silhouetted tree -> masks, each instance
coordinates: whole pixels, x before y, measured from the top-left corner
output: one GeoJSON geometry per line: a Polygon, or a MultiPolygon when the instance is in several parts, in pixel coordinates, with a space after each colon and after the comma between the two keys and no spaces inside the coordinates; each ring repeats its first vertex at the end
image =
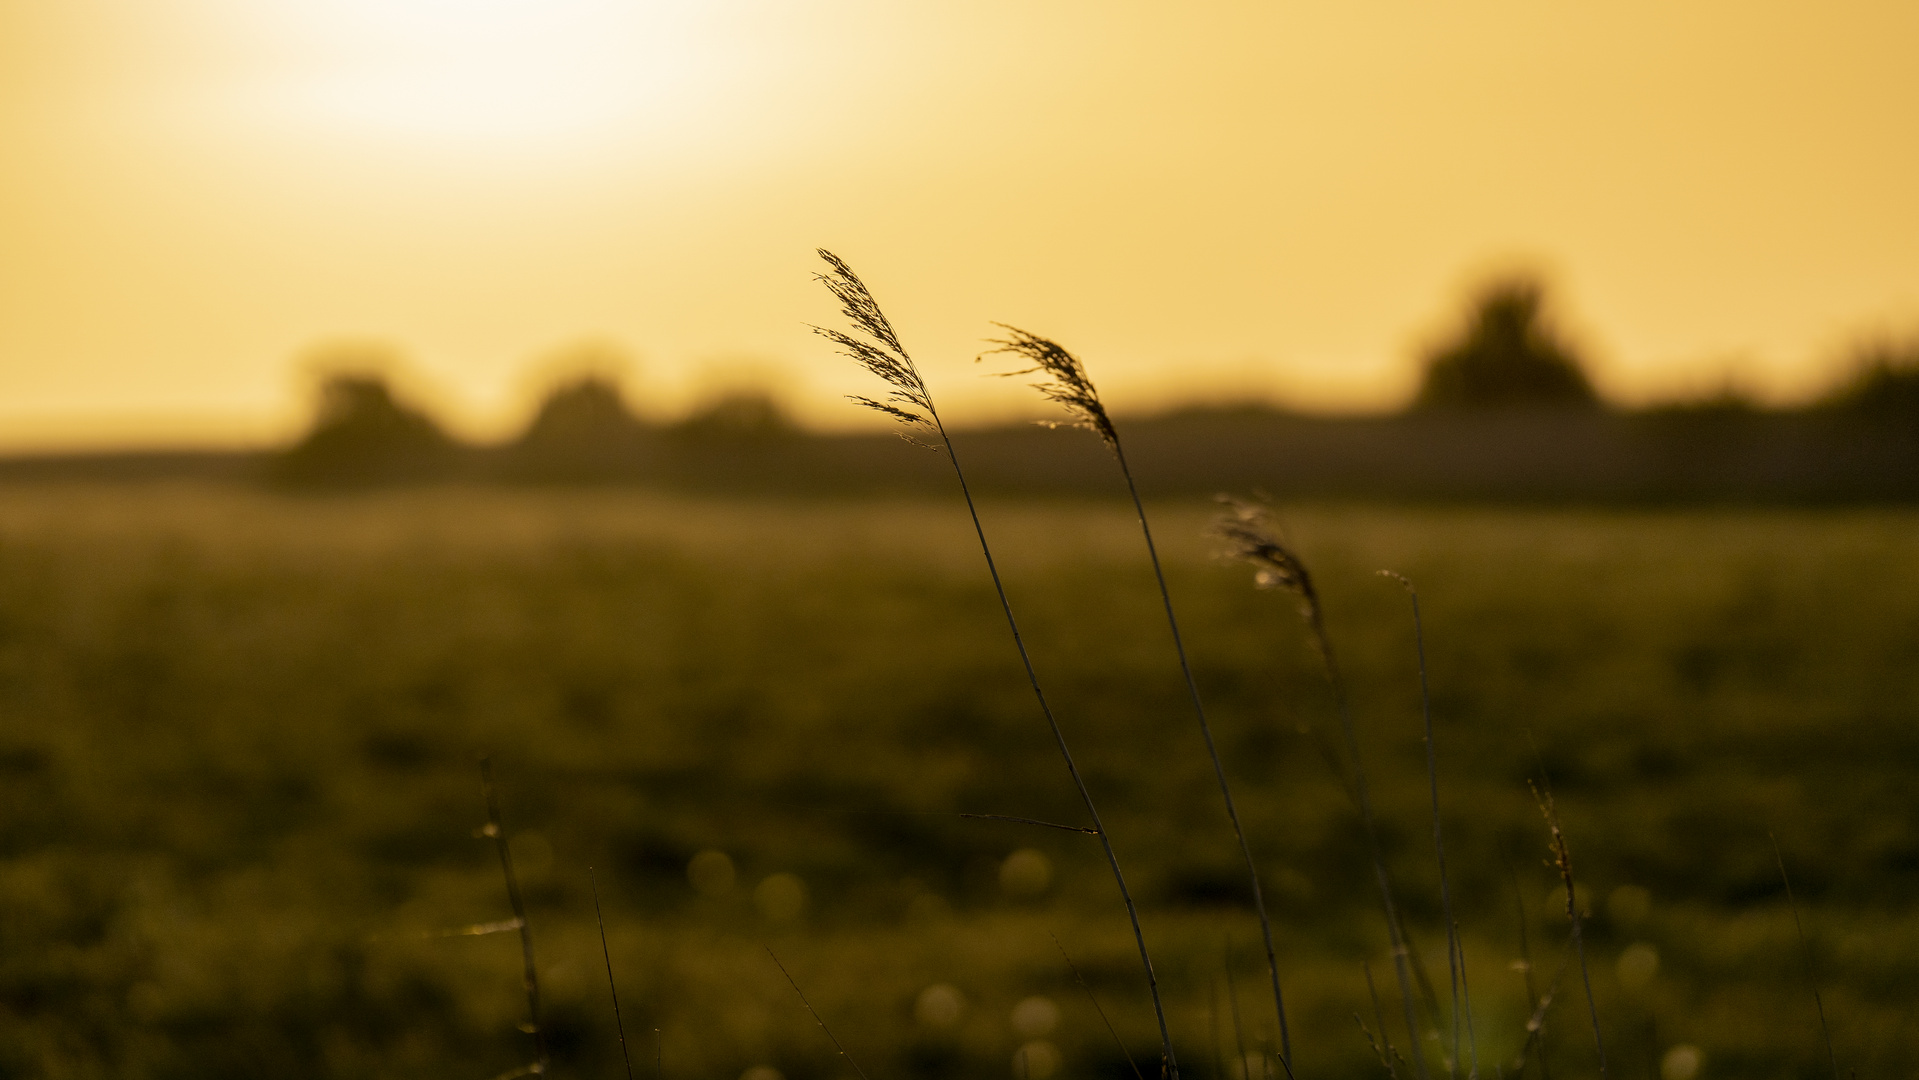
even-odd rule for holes
{"type": "Polygon", "coordinates": [[[1597,407],[1600,401],[1574,352],[1542,317],[1542,287],[1531,278],[1512,278],[1494,283],[1478,296],[1463,335],[1428,355],[1423,383],[1414,404],[1416,408],[1476,408],[1510,406],[1597,407]]]}
{"type": "Polygon", "coordinates": [[[280,457],[276,470],[280,478],[291,482],[326,485],[347,485],[427,478],[443,474],[451,465],[457,448],[450,438],[424,413],[397,400],[383,375],[365,373],[337,373],[326,378],[320,389],[315,419],[309,433],[280,457]]]}
{"type": "Polygon", "coordinates": [[[1883,337],[1867,341],[1856,350],[1852,362],[1853,375],[1821,402],[1825,408],[1880,423],[1899,424],[1919,424],[1919,335],[1903,341],[1883,337]]]}
{"type": "Polygon", "coordinates": [[[559,385],[546,398],[512,451],[517,471],[530,477],[549,479],[577,479],[604,478],[633,474],[648,442],[652,429],[630,411],[618,386],[607,377],[587,375],[559,385]]]}
{"type": "Polygon", "coordinates": [[[674,428],[677,434],[690,437],[741,440],[765,440],[797,435],[798,429],[776,398],[768,391],[756,389],[740,389],[724,393],[699,408],[674,428]]]}

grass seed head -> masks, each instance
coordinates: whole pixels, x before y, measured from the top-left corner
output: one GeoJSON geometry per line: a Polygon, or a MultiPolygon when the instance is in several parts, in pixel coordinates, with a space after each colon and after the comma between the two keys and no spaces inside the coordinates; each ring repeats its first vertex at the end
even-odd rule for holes
{"type": "MultiPolygon", "coordinates": [[[[1075,419],[1064,425],[1096,431],[1110,449],[1118,449],[1117,433],[1081,361],[1062,346],[1051,340],[1005,324],[997,324],[1008,333],[1008,338],[989,340],[995,347],[980,356],[1009,353],[1030,362],[1033,366],[999,374],[1005,377],[1041,373],[1049,378],[1031,385],[1049,399],[1063,405],[1075,419]]],[[[1062,426],[1056,422],[1046,426],[1062,426]]]]}
{"type": "Polygon", "coordinates": [[[1302,615],[1310,624],[1317,625],[1320,617],[1318,597],[1309,573],[1301,560],[1273,535],[1269,511],[1261,504],[1222,495],[1217,497],[1223,508],[1212,526],[1211,535],[1227,544],[1225,556],[1254,565],[1256,587],[1291,592],[1298,598],[1302,615]]]}
{"type": "Polygon", "coordinates": [[[892,387],[884,400],[849,394],[849,400],[882,413],[908,425],[934,426],[935,409],[923,379],[879,305],[858,275],[841,258],[822,248],[817,252],[830,268],[828,272],[815,275],[837,299],[855,334],[813,325],[814,332],[839,345],[841,352],[892,387]]]}

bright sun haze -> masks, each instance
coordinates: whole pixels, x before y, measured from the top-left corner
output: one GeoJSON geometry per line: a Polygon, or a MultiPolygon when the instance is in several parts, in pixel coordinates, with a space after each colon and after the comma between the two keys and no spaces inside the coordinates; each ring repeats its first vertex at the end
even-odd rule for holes
{"type": "Polygon", "coordinates": [[[811,250],[831,246],[866,275],[958,415],[1000,415],[1017,387],[974,378],[971,359],[997,319],[1057,338],[1083,354],[1117,409],[1238,396],[1327,409],[1386,409],[1410,393],[1414,355],[1482,275],[1515,265],[1541,269],[1609,395],[1632,402],[1708,389],[1730,378],[1782,401],[1817,391],[1855,335],[1919,327],[1918,8],[1898,2],[1562,5],[1478,0],[1438,7],[1393,0],[1330,5],[1144,2],[613,0],[0,0],[0,422],[0,447],[256,442],[282,438],[301,422],[310,351],[331,341],[386,342],[407,357],[406,377],[464,432],[497,436],[519,421],[554,355],[587,340],[623,352],[637,403],[668,412],[729,370],[775,371],[803,419],[827,427],[868,422],[838,398],[864,385],[805,325],[831,319],[811,250]]]}

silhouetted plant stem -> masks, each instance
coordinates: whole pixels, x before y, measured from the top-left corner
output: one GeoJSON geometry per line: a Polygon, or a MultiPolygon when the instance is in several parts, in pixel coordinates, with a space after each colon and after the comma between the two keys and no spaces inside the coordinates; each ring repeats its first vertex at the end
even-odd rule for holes
{"type": "Polygon", "coordinates": [[[617,1033],[619,1039],[628,1080],[633,1080],[633,1071],[629,1048],[625,1037],[608,943],[606,936],[604,919],[597,890],[597,884],[593,869],[589,866],[589,877],[595,909],[596,920],[602,945],[617,1033]]]}
{"type": "Polygon", "coordinates": [[[1427,756],[1433,833],[1442,899],[1442,915],[1446,922],[1449,966],[1452,996],[1452,1060],[1455,1067],[1460,1058],[1462,1000],[1468,1048],[1471,1056],[1470,1080],[1478,1079],[1476,1039],[1472,1029],[1471,1007],[1464,957],[1451,901],[1441,819],[1437,762],[1419,596],[1413,583],[1402,575],[1389,571],[1379,572],[1397,581],[1406,589],[1411,601],[1420,684],[1423,727],[1427,756]]]}
{"type": "Polygon", "coordinates": [[[769,956],[795,991],[803,1006],[822,1030],[839,1054],[862,1080],[867,1080],[864,1072],[826,1025],[823,1019],[806,998],[798,983],[787,970],[770,947],[766,947],[769,956]]]}
{"type": "Polygon", "coordinates": [[[1542,763],[1540,767],[1543,789],[1535,787],[1535,795],[1549,828],[1555,865],[1561,876],[1567,895],[1567,912],[1589,1011],[1600,1075],[1602,1079],[1608,1074],[1602,1030],[1591,985],[1589,970],[1583,942],[1583,919],[1577,903],[1576,887],[1569,850],[1557,815],[1550,784],[1542,763]]]}
{"type": "Polygon", "coordinates": [[[1541,1065],[1542,1078],[1549,1074],[1546,1068],[1547,1057],[1543,1043],[1546,1029],[1546,1016],[1557,993],[1558,986],[1573,957],[1569,952],[1562,960],[1543,996],[1539,997],[1532,1009],[1526,1027],[1526,1038],[1523,1042],[1515,1063],[1514,1080],[1523,1074],[1525,1055],[1534,1050],[1541,1065]]]}
{"type": "Polygon", "coordinates": [[[1143,1080],[1143,1075],[1104,1010],[1094,991],[1057,937],[1049,931],[1049,935],[1054,941],[1063,958],[1114,1041],[1134,1073],[1137,1080],[1143,1080]]]}
{"type": "Polygon", "coordinates": [[[1229,511],[1215,523],[1214,534],[1232,545],[1231,554],[1257,567],[1256,584],[1260,587],[1285,589],[1298,597],[1301,613],[1331,689],[1352,770],[1350,791],[1356,802],[1367,839],[1384,913],[1410,1041],[1409,1052],[1414,1070],[1422,1080],[1430,1076],[1420,1044],[1407,947],[1385,862],[1370,798],[1363,761],[1345,687],[1310,574],[1300,558],[1266,531],[1264,510],[1256,505],[1225,499],[1229,511]]]}
{"type": "Polygon", "coordinates": [[[1353,763],[1354,785],[1360,804],[1362,820],[1374,864],[1375,874],[1385,914],[1409,1037],[1409,1052],[1414,1070],[1424,1080],[1430,1075],[1420,1045],[1408,960],[1408,952],[1390,882],[1384,864],[1383,851],[1372,809],[1358,741],[1342,679],[1321,621],[1314,618],[1313,629],[1334,694],[1348,753],[1353,763]]]}
{"type": "Polygon", "coordinates": [[[1362,969],[1380,1033],[1380,1043],[1379,1050],[1382,1063],[1387,1070],[1390,1080],[1397,1080],[1397,1070],[1394,1059],[1398,1056],[1392,1045],[1384,1020],[1383,1011],[1374,980],[1368,962],[1362,961],[1362,969]]]}
{"type": "Polygon", "coordinates": [[[1166,581],[1139,493],[1122,449],[1115,438],[1114,451],[1137,515],[1180,665],[1207,752],[1215,773],[1225,807],[1245,862],[1249,885],[1262,934],[1262,940],[1276,1012],[1280,1044],[1279,1061],[1289,1080],[1294,1076],[1292,1061],[1293,1054],[1284,998],[1278,973],[1273,933],[1255,860],[1245,833],[1186,652],[1166,581]]]}
{"type": "Polygon", "coordinates": [[[821,248],[818,253],[834,272],[818,276],[841,303],[844,314],[872,340],[862,340],[838,331],[815,327],[816,332],[840,345],[848,356],[893,387],[886,401],[858,398],[852,399],[903,422],[931,428],[951,461],[999,601],[1031,689],[1099,839],[1127,911],[1148,984],[1162,1040],[1163,1069],[1169,1080],[1178,1080],[1178,1069],[1158,983],[1135,904],[1109,835],[1038,680],[977,511],[977,507],[951,441],[920,373],[867,287],[843,260],[821,248]]]}
{"type": "Polygon", "coordinates": [[[483,756],[480,760],[483,793],[490,819],[484,833],[494,840],[501,865],[510,903],[518,928],[523,960],[523,982],[528,1001],[529,1015],[529,1032],[534,1038],[536,1050],[536,1063],[531,1069],[532,1074],[544,1075],[550,1061],[540,1014],[539,988],[530,931],[521,892],[513,866],[492,776],[490,757],[483,756]]]}
{"type": "Polygon", "coordinates": [[[1835,1051],[1813,967],[1813,955],[1801,922],[1781,851],[1776,836],[1769,833],[1769,839],[1772,844],[1802,953],[1808,984],[1812,994],[1822,1035],[1829,1057],[1835,1080],[1839,1077],[1835,1051]]]}
{"type": "MultiPolygon", "coordinates": [[[[1508,862],[1506,867],[1515,898],[1523,979],[1527,997],[1529,1014],[1538,1011],[1540,1002],[1536,987],[1532,954],[1530,948],[1525,903],[1516,872],[1508,862]]],[[[1515,1065],[1516,1072],[1523,1069],[1525,1051],[1536,1042],[1542,1080],[1550,1080],[1544,1015],[1541,1011],[1537,1029],[1529,1029],[1528,1038],[1515,1065]]]]}
{"type": "Polygon", "coordinates": [[[1146,975],[1162,1039],[1162,1054],[1169,1080],[1178,1080],[1178,1071],[1160,992],[1134,899],[1126,882],[1114,847],[1060,727],[1043,693],[984,533],[977,509],[945,429],[934,411],[933,422],[952,462],[994,586],[1018,653],[1039,707],[1092,822],[1127,911],[1146,975]]]}
{"type": "Polygon", "coordinates": [[[1135,510],[1186,688],[1229,818],[1245,862],[1251,896],[1260,925],[1278,1025],[1280,1066],[1290,1079],[1293,1075],[1290,1034],[1277,966],[1273,934],[1256,863],[1238,812],[1188,656],[1163,570],[1139,492],[1118,434],[1081,361],[1058,343],[1003,324],[1010,336],[994,343],[1001,347],[992,351],[1011,353],[1034,362],[1034,367],[1006,374],[1016,375],[1042,372],[1052,379],[1035,387],[1078,417],[1078,424],[1096,432],[1113,454],[1135,510]]]}

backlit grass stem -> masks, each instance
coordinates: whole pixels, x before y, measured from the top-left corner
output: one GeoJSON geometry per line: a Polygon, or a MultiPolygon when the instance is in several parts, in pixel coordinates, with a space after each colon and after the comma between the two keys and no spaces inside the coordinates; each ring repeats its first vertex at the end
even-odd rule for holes
{"type": "Polygon", "coordinates": [[[1583,939],[1583,917],[1578,905],[1574,875],[1569,849],[1558,817],[1550,785],[1541,765],[1541,781],[1544,786],[1535,788],[1534,793],[1549,829],[1553,862],[1561,876],[1566,893],[1566,908],[1587,1002],[1595,1042],[1599,1074],[1602,1079],[1607,1076],[1607,1062],[1602,1030],[1593,993],[1583,939]]]}
{"type": "Polygon", "coordinates": [[[1776,837],[1769,833],[1777,864],[1785,891],[1801,950],[1823,1040],[1828,1053],[1835,1080],[1840,1076],[1836,1055],[1813,966],[1813,955],[1800,918],[1781,850],[1776,837]]]}
{"type": "Polygon", "coordinates": [[[1333,693],[1352,770],[1352,793],[1358,806],[1385,915],[1397,980],[1400,986],[1412,1065],[1420,1080],[1429,1078],[1425,1056],[1421,1051],[1408,950],[1387,870],[1369,795],[1365,770],[1344,684],[1312,579],[1303,562],[1268,531],[1262,507],[1226,498],[1227,511],[1214,524],[1214,535],[1228,542],[1230,554],[1256,567],[1255,583],[1258,587],[1290,591],[1299,601],[1300,611],[1333,693]]]}
{"type": "Polygon", "coordinates": [[[493,781],[490,757],[483,756],[480,760],[483,793],[488,813],[488,823],[483,834],[494,840],[501,865],[510,903],[518,928],[523,960],[523,983],[528,1002],[529,1016],[528,1030],[535,1040],[536,1062],[528,1069],[532,1074],[544,1075],[550,1062],[540,1010],[540,994],[530,929],[520,888],[513,866],[509,845],[505,835],[499,803],[493,781]]]}
{"type": "Polygon", "coordinates": [[[1165,576],[1139,492],[1117,432],[1080,359],[1051,340],[1002,324],[1009,337],[995,340],[993,353],[1009,353],[1031,362],[1033,366],[1006,375],[1043,374],[1047,379],[1034,385],[1046,397],[1065,406],[1077,419],[1073,424],[1096,432],[1115,458],[1134,507],[1190,701],[1221,792],[1227,814],[1242,851],[1252,899],[1259,920],[1278,1024],[1280,1065],[1289,1078],[1293,1076],[1290,1034],[1278,970],[1272,929],[1255,860],[1237,809],[1187,653],[1165,576]]]}
{"type": "Polygon", "coordinates": [[[867,286],[842,259],[821,248],[818,253],[831,271],[818,277],[840,303],[842,310],[862,337],[815,326],[816,332],[839,345],[845,354],[892,387],[884,401],[856,396],[853,400],[908,425],[930,430],[951,461],[997,595],[1030,686],[1099,839],[1127,911],[1146,977],[1162,1040],[1163,1067],[1168,1080],[1178,1080],[1178,1069],[1158,983],[1135,904],[1110,838],[1093,799],[1041,687],[1002,582],[965,475],[922,376],[867,286]]]}
{"type": "Polygon", "coordinates": [[[597,883],[593,868],[589,867],[589,878],[599,933],[608,979],[613,1011],[616,1022],[616,1031],[620,1044],[628,1080],[633,1080],[634,1075],[627,1041],[625,1036],[617,994],[617,989],[606,936],[604,919],[597,891],[597,883]]]}
{"type": "Polygon", "coordinates": [[[1427,758],[1433,832],[1442,901],[1442,916],[1446,923],[1452,1002],[1452,1058],[1455,1069],[1460,1059],[1461,1016],[1463,1010],[1468,1050],[1471,1058],[1469,1080],[1478,1079],[1476,1039],[1472,1027],[1471,1007],[1463,951],[1452,906],[1441,822],[1437,758],[1423,638],[1423,626],[1417,589],[1409,579],[1392,571],[1381,570],[1380,574],[1402,584],[1410,597],[1420,680],[1422,715],[1427,758]]]}

